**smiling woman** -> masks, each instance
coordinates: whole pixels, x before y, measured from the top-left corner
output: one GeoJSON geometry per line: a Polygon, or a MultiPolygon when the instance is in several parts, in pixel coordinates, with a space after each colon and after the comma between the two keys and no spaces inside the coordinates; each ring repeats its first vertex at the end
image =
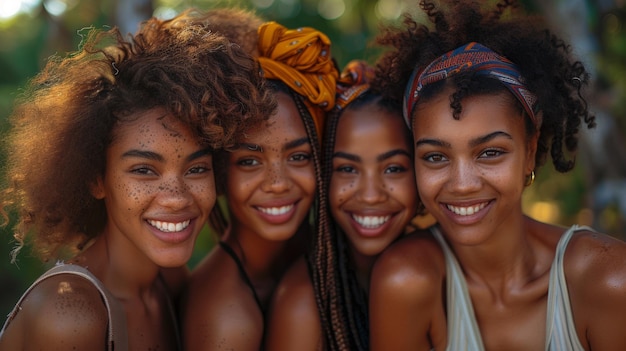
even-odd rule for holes
{"type": "Polygon", "coordinates": [[[380,43],[393,46],[378,62],[378,80],[387,96],[403,103],[405,121],[412,131],[415,155],[415,176],[419,195],[426,209],[438,222],[427,231],[404,238],[384,252],[373,268],[370,301],[372,350],[551,350],[621,350],[626,348],[626,337],[622,327],[626,322],[626,243],[577,224],[566,228],[531,219],[522,210],[522,193],[533,184],[536,171],[550,158],[556,171],[567,172],[573,168],[581,129],[596,126],[582,93],[589,76],[582,64],[571,54],[569,45],[550,32],[542,19],[517,12],[515,0],[504,0],[488,11],[477,2],[421,2],[420,6],[431,23],[421,23],[407,15],[404,28],[389,28],[379,37],[380,43]]]}
{"type": "Polygon", "coordinates": [[[173,309],[173,291],[162,275],[165,269],[183,267],[190,257],[197,237],[208,218],[216,199],[212,161],[215,150],[231,144],[241,133],[243,125],[257,125],[275,110],[275,99],[266,92],[254,59],[219,35],[201,33],[191,24],[174,33],[164,29],[162,21],[154,18],[145,23],[134,36],[125,40],[118,30],[92,32],[80,51],[63,58],[52,58],[19,99],[10,120],[12,125],[7,142],[8,188],[2,190],[2,211],[16,208],[20,217],[15,229],[15,237],[22,242],[29,239],[44,261],[63,260],[39,278],[24,295],[8,318],[0,334],[0,350],[37,350],[44,349],[111,350],[181,349],[176,314],[173,309]]]}
{"type": "MultiPolygon", "coordinates": [[[[230,32],[230,36],[258,43],[257,57],[269,90],[277,99],[278,108],[264,125],[250,127],[237,137],[234,146],[215,154],[218,192],[225,197],[226,209],[216,208],[212,215],[211,224],[220,235],[220,243],[193,270],[182,304],[183,337],[186,350],[230,349],[239,350],[262,350],[266,324],[266,312],[276,285],[290,264],[304,252],[314,232],[311,209],[316,200],[323,204],[325,200],[317,198],[320,186],[320,134],[326,111],[334,105],[335,80],[338,74],[330,55],[330,41],[324,34],[312,28],[288,29],[275,22],[263,23],[258,29],[258,37],[249,37],[249,26],[221,29],[220,20],[216,28],[207,20],[207,29],[230,32]]],[[[242,16],[239,11],[221,12],[234,21],[242,16]]],[[[253,47],[249,41],[241,46],[253,47]]],[[[205,17],[211,17],[210,11],[205,17]]]]}

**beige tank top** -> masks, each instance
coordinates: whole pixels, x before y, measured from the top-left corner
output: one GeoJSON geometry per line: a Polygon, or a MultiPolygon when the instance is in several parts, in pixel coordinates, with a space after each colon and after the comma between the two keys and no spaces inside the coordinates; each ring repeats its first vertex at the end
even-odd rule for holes
{"type": "MultiPolygon", "coordinates": [[[[445,255],[447,274],[446,284],[447,288],[446,295],[447,295],[448,351],[484,351],[484,347],[463,273],[456,258],[437,227],[433,226],[429,229],[441,246],[445,255]]],[[[566,248],[573,234],[579,230],[593,230],[589,228],[575,225],[566,231],[559,241],[550,273],[546,320],[547,324],[545,348],[546,351],[585,351],[577,337],[570,304],[565,275],[563,269],[563,259],[566,248]]]]}

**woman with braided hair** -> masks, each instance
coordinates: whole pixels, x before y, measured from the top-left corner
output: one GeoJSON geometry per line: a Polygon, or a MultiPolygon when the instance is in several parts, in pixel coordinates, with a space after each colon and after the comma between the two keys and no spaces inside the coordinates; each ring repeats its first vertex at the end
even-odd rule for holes
{"type": "Polygon", "coordinates": [[[324,192],[330,207],[319,209],[332,214],[332,222],[319,228],[313,249],[306,260],[298,260],[287,273],[277,289],[269,316],[266,349],[271,350],[368,350],[368,314],[367,309],[370,271],[376,257],[392,242],[402,235],[416,211],[416,192],[413,172],[411,139],[409,131],[402,119],[400,104],[385,100],[366,83],[369,69],[363,62],[353,61],[345,70],[338,88],[337,106],[329,119],[323,147],[323,175],[324,192]]]}
{"type": "MultiPolygon", "coordinates": [[[[226,213],[215,212],[211,221],[212,227],[221,234],[219,244],[193,270],[182,306],[184,335],[184,343],[187,350],[213,350],[217,349],[256,350],[262,349],[265,329],[265,313],[276,285],[286,269],[298,257],[303,254],[313,232],[316,219],[311,212],[321,185],[320,162],[320,132],[326,112],[334,106],[336,81],[338,72],[330,55],[330,41],[324,34],[312,28],[288,29],[274,22],[266,22],[258,28],[258,62],[269,87],[277,99],[278,108],[265,125],[248,129],[245,134],[238,138],[234,146],[216,156],[216,168],[218,172],[217,190],[225,197],[226,213]]],[[[325,199],[320,197],[318,206],[325,206],[325,199]]]]}
{"type": "Polygon", "coordinates": [[[521,197],[525,187],[532,186],[536,171],[550,154],[556,170],[564,172],[572,170],[580,126],[593,127],[594,121],[581,94],[581,88],[588,82],[588,75],[580,62],[571,57],[569,46],[545,28],[542,18],[519,15],[512,1],[503,1],[486,16],[474,2],[436,4],[423,0],[420,5],[431,21],[430,26],[406,17],[404,30],[389,28],[379,38],[379,42],[393,47],[377,64],[379,83],[390,97],[403,101],[405,118],[413,133],[416,182],[420,198],[428,212],[439,222],[427,232],[407,237],[393,245],[378,259],[373,270],[370,300],[371,350],[623,350],[626,346],[626,243],[577,225],[567,228],[536,221],[523,213],[521,197]]]}
{"type": "Polygon", "coordinates": [[[90,32],[80,50],[63,58],[52,58],[19,98],[11,116],[12,128],[7,135],[7,188],[1,192],[1,211],[15,209],[18,219],[14,236],[21,244],[27,241],[33,244],[44,261],[58,262],[30,287],[9,316],[0,333],[0,350],[181,350],[179,331],[170,290],[162,274],[164,270],[184,266],[191,256],[195,241],[212,211],[216,197],[212,160],[215,150],[231,144],[245,130],[241,126],[262,124],[277,105],[266,91],[255,60],[220,35],[204,33],[187,26],[176,33],[163,29],[163,21],[153,18],[142,25],[136,35],[126,38],[116,29],[90,32]]]}

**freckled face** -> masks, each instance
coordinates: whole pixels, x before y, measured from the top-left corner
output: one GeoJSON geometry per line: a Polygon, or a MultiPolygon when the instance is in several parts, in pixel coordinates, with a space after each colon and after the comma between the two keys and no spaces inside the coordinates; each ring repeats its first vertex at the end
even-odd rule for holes
{"type": "Polygon", "coordinates": [[[227,197],[229,208],[234,219],[233,224],[233,231],[243,231],[259,235],[267,240],[278,241],[286,240],[294,235],[307,216],[315,194],[315,180],[311,146],[303,122],[291,97],[283,93],[277,93],[278,105],[277,114],[271,117],[266,127],[249,131],[244,139],[240,140],[239,147],[230,154],[227,167],[227,197]]]}
{"type": "Polygon", "coordinates": [[[346,110],[338,121],[334,151],[332,159],[333,171],[331,179],[329,198],[332,215],[343,230],[357,253],[367,256],[375,256],[381,253],[386,247],[403,233],[406,226],[415,213],[417,195],[412,160],[411,144],[405,124],[402,117],[369,105],[356,110],[346,110]]]}
{"type": "Polygon", "coordinates": [[[414,119],[415,161],[416,178],[420,196],[426,208],[438,221],[451,241],[461,244],[474,245],[486,241],[495,233],[505,233],[510,226],[519,226],[522,216],[521,199],[525,178],[534,168],[535,142],[530,143],[531,147],[527,147],[527,138],[522,116],[513,106],[515,101],[508,93],[476,96],[463,100],[463,111],[459,120],[453,119],[448,97],[450,92],[446,90],[443,94],[419,106],[414,119]]]}
{"type": "Polygon", "coordinates": [[[136,120],[122,123],[115,127],[112,142],[107,151],[107,166],[104,176],[95,187],[94,194],[97,198],[104,198],[108,219],[104,234],[119,245],[125,245],[128,255],[147,258],[160,267],[175,267],[184,265],[191,256],[195,241],[215,202],[216,196],[212,167],[212,156],[184,124],[167,115],[164,110],[158,108],[139,113],[136,120]]]}

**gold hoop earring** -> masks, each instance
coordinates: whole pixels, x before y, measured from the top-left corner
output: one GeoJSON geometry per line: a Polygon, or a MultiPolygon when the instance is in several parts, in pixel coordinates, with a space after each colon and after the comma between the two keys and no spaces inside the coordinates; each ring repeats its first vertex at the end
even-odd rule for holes
{"type": "Polygon", "coordinates": [[[525,184],[525,186],[529,186],[533,184],[535,179],[535,174],[534,169],[529,176],[527,176],[525,184]]]}

